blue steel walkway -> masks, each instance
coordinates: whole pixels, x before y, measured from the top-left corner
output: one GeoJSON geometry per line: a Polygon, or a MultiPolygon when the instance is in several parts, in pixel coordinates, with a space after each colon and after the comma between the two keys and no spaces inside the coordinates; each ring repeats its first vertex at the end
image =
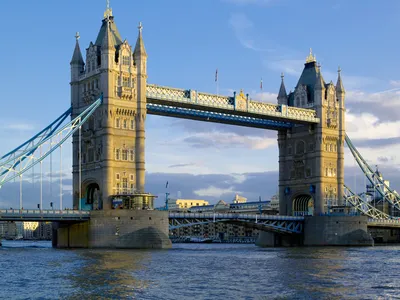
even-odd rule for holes
{"type": "Polygon", "coordinates": [[[303,232],[303,227],[304,217],[271,215],[241,214],[202,213],[169,213],[169,218],[170,230],[192,226],[219,222],[232,223],[237,225],[248,226],[266,231],[271,231],[288,234],[299,234],[303,232]]]}

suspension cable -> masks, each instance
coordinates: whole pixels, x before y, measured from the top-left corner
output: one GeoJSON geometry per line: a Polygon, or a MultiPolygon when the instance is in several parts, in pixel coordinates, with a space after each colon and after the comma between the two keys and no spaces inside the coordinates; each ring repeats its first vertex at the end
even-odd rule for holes
{"type": "MultiPolygon", "coordinates": [[[[43,210],[43,163],[44,162],[40,161],[40,209],[43,210]]],[[[40,147],[40,158],[42,155],[42,144],[40,147]]]]}
{"type": "Polygon", "coordinates": [[[62,186],[63,188],[62,183],[62,145],[60,145],[60,210],[63,210],[62,205],[62,186]]]}
{"type": "Polygon", "coordinates": [[[79,192],[78,207],[80,211],[81,209],[82,189],[82,182],[81,184],[82,176],[81,172],[82,170],[82,166],[81,168],[82,162],[82,150],[81,148],[82,138],[81,134],[82,128],[83,127],[79,126],[79,142],[78,149],[79,159],[78,157],[79,165],[79,192]]]}

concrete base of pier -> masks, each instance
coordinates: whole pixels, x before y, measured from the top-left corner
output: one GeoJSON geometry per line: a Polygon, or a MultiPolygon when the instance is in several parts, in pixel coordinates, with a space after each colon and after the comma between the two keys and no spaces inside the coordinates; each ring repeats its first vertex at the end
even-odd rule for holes
{"type": "Polygon", "coordinates": [[[90,221],[75,223],[68,223],[58,222],[53,224],[53,247],[60,248],[114,248],[137,249],[146,249],[150,248],[157,249],[164,249],[172,247],[168,234],[169,225],[168,220],[168,212],[151,210],[121,210],[106,210],[92,211],[90,221]]]}
{"type": "Polygon", "coordinates": [[[256,246],[263,247],[289,247],[302,246],[303,244],[303,236],[301,235],[284,235],[272,232],[260,231],[260,232],[255,242],[256,246]]]}
{"type": "Polygon", "coordinates": [[[374,240],[368,232],[367,229],[367,217],[363,216],[314,216],[312,217],[306,217],[304,223],[304,235],[298,235],[294,234],[290,235],[284,235],[277,233],[260,231],[259,235],[256,241],[256,245],[262,247],[270,247],[283,246],[283,247],[298,246],[374,246],[374,240]]]}
{"type": "Polygon", "coordinates": [[[367,230],[367,222],[368,218],[365,216],[314,216],[312,217],[306,217],[304,225],[304,245],[307,246],[373,246],[374,242],[367,230]]]}

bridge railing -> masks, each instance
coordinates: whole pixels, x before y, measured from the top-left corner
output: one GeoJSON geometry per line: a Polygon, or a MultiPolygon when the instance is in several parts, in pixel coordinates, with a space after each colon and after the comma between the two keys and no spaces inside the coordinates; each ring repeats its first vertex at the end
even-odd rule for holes
{"type": "Polygon", "coordinates": [[[400,226],[400,219],[377,219],[369,218],[368,221],[368,223],[372,223],[387,224],[399,224],[400,226]]]}
{"type": "Polygon", "coordinates": [[[89,211],[75,210],[48,210],[28,209],[2,209],[1,211],[0,209],[0,214],[13,214],[17,215],[24,214],[32,214],[39,215],[43,214],[50,215],[50,214],[63,215],[67,214],[68,215],[81,215],[86,216],[90,214],[90,212],[89,211]]]}

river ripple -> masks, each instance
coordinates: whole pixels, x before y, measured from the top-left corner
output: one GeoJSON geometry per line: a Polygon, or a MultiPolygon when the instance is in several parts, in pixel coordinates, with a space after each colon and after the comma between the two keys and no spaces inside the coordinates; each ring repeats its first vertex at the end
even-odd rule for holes
{"type": "Polygon", "coordinates": [[[64,250],[52,249],[49,242],[14,242],[4,241],[0,253],[0,299],[164,299],[352,299],[400,299],[400,246],[394,246],[358,248],[270,248],[264,249],[251,245],[227,244],[174,244],[172,250],[64,250]]]}

